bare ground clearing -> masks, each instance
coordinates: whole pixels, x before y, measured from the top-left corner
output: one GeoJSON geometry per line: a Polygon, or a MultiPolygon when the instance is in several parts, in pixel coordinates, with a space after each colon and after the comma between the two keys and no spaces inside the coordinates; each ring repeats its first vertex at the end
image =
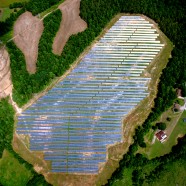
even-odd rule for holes
{"type": "Polygon", "coordinates": [[[14,39],[13,39],[18,48],[22,51],[25,57],[27,70],[31,74],[36,72],[36,65],[38,54],[38,48],[39,40],[41,36],[44,29],[43,22],[43,21],[38,18],[34,16],[29,12],[26,12],[19,16],[14,25],[14,39]]]}
{"type": "Polygon", "coordinates": [[[60,27],[54,39],[53,46],[52,46],[54,54],[61,55],[61,54],[66,43],[71,35],[76,34],[83,31],[87,28],[87,25],[85,21],[81,19],[79,15],[80,11],[79,9],[80,7],[80,0],[66,0],[65,2],[61,4],[58,8],[61,10],[62,14],[62,20],[60,24],[60,27]]]}
{"type": "Polygon", "coordinates": [[[0,99],[5,97],[11,94],[12,92],[12,83],[11,79],[10,64],[10,60],[9,55],[7,51],[3,46],[1,49],[0,47],[0,99]]]}

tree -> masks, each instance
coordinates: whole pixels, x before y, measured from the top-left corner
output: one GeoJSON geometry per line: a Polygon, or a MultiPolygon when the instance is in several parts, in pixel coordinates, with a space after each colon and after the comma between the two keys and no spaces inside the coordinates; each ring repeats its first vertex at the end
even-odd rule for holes
{"type": "Polygon", "coordinates": [[[169,117],[166,118],[167,121],[171,121],[171,118],[169,117]]]}
{"type": "Polygon", "coordinates": [[[157,123],[156,126],[157,126],[159,130],[165,130],[166,128],[166,123],[160,122],[161,123],[157,123]]]}

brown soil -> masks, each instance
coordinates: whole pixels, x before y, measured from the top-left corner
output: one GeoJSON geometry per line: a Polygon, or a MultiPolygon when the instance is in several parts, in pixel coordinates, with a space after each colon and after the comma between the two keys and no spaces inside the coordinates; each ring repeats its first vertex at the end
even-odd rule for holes
{"type": "Polygon", "coordinates": [[[26,63],[26,67],[28,72],[31,73],[35,73],[36,71],[36,65],[38,54],[38,48],[39,40],[42,34],[44,28],[42,20],[34,16],[29,12],[26,12],[19,16],[19,17],[15,23],[14,26],[14,41],[17,46],[23,53],[25,57],[26,63]]]}
{"type": "Polygon", "coordinates": [[[71,35],[76,34],[83,31],[87,28],[87,25],[85,21],[81,19],[79,15],[80,11],[79,9],[80,7],[80,0],[66,0],[65,2],[58,6],[60,7],[57,7],[61,10],[62,14],[62,19],[59,30],[58,31],[54,40],[52,48],[53,48],[53,53],[58,55],[62,55],[61,54],[66,43],[71,35]]]}
{"type": "Polygon", "coordinates": [[[5,48],[0,48],[0,99],[5,97],[11,94],[12,92],[12,85],[10,69],[10,59],[8,53],[5,48]]]}

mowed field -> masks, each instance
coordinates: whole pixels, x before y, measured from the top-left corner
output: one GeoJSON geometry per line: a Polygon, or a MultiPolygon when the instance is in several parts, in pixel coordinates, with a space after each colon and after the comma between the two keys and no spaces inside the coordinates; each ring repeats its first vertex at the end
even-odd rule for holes
{"type": "Polygon", "coordinates": [[[14,11],[8,8],[0,8],[1,12],[0,13],[0,21],[5,21],[10,15],[10,14],[14,11]]]}

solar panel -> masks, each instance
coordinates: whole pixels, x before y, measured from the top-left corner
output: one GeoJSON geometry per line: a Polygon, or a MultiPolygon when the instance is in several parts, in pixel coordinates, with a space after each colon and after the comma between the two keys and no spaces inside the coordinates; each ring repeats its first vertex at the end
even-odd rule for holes
{"type": "Polygon", "coordinates": [[[45,95],[39,99],[19,116],[16,130],[18,134],[30,135],[30,150],[35,151],[43,151],[45,160],[51,161],[51,172],[82,173],[98,173],[100,163],[104,163],[106,160],[107,146],[114,143],[121,142],[124,137],[122,137],[122,119],[137,105],[148,95],[148,83],[151,78],[142,77],[143,71],[156,56],[164,45],[158,40],[158,34],[151,23],[140,16],[122,16],[92,48],[89,52],[64,80],[60,82],[45,95]]]}

